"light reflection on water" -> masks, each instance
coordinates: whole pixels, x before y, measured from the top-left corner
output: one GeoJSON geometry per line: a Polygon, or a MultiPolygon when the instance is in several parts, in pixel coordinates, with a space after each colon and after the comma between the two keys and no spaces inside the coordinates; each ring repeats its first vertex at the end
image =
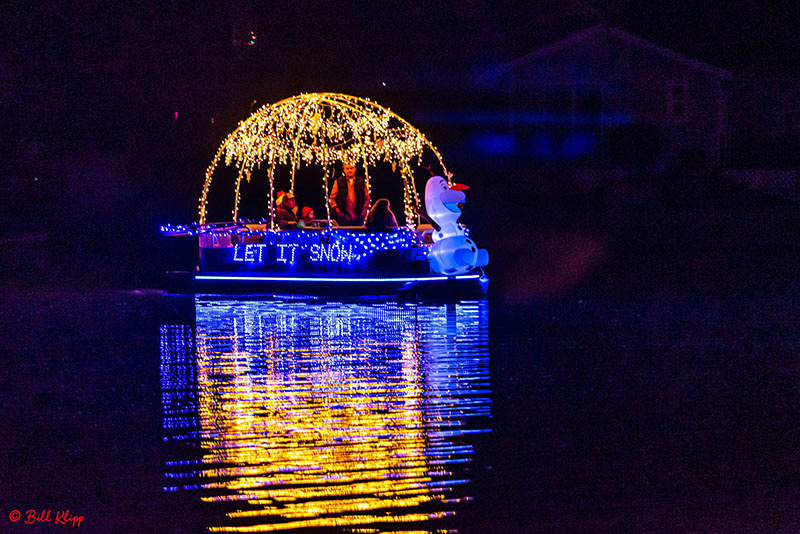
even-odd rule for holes
{"type": "Polygon", "coordinates": [[[161,329],[161,370],[165,437],[175,455],[166,465],[167,491],[196,491],[203,501],[225,507],[217,524],[210,525],[210,531],[255,532],[331,526],[347,532],[439,532],[470,498],[468,465],[474,453],[468,434],[488,431],[490,413],[488,341],[488,302],[473,301],[447,305],[404,303],[355,304],[271,301],[214,300],[198,297],[195,301],[196,326],[163,325],[161,329]]]}

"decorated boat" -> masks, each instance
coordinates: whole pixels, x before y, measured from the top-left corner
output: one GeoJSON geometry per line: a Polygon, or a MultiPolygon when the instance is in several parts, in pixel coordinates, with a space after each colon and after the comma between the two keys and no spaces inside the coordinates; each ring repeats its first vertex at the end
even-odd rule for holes
{"type": "Polygon", "coordinates": [[[207,292],[278,293],[341,293],[357,295],[395,293],[444,293],[457,296],[486,292],[489,280],[483,269],[488,263],[488,252],[476,245],[459,219],[466,194],[446,168],[436,147],[417,129],[390,110],[367,99],[333,93],[310,93],[292,97],[258,109],[225,138],[206,172],[196,224],[161,226],[162,233],[167,237],[188,236],[197,240],[200,256],[194,270],[168,272],[173,288],[207,292]],[[376,224],[370,218],[378,206],[373,207],[367,220],[339,226],[335,217],[342,214],[332,199],[337,170],[344,165],[359,169],[366,189],[362,198],[369,200],[376,179],[391,180],[402,190],[402,211],[395,216],[385,198],[375,202],[391,214],[390,224],[376,224]],[[296,180],[307,179],[309,169],[318,169],[321,193],[318,204],[324,204],[324,217],[312,219],[301,217],[301,207],[293,206],[295,220],[284,226],[280,212],[294,195],[296,180]],[[233,190],[232,220],[217,222],[208,221],[213,177],[226,167],[233,190]],[[241,216],[243,183],[264,179],[269,199],[263,202],[264,216],[256,219],[241,216]],[[390,178],[374,170],[379,166],[391,169],[390,178]],[[425,182],[423,199],[418,195],[417,182],[425,182]]]}

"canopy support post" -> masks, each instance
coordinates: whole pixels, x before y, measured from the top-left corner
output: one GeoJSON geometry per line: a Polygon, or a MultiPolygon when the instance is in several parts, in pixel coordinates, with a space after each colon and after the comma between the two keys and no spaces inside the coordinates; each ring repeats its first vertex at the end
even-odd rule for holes
{"type": "Polygon", "coordinates": [[[369,175],[367,162],[366,157],[363,160],[363,164],[367,189],[370,194],[370,196],[372,192],[371,189],[370,179],[369,175]]]}
{"type": "Polygon", "coordinates": [[[270,218],[270,229],[275,231],[275,217],[273,201],[274,193],[274,163],[270,160],[270,165],[268,170],[269,188],[269,195],[268,202],[270,218]]]}
{"type": "Polygon", "coordinates": [[[327,220],[329,230],[332,226],[332,222],[330,210],[329,192],[328,183],[329,170],[327,166],[325,166],[325,172],[323,177],[324,193],[325,196],[324,201],[326,209],[327,220]]]}

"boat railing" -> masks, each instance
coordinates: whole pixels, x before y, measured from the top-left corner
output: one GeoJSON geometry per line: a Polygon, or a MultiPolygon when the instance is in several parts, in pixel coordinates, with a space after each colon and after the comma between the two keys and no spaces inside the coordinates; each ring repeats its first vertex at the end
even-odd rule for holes
{"type": "MultiPolygon", "coordinates": [[[[308,225],[302,228],[279,230],[271,230],[265,222],[231,223],[216,223],[201,225],[181,226],[177,227],[165,226],[161,228],[163,234],[167,236],[198,236],[198,244],[201,249],[210,248],[231,248],[238,244],[255,244],[263,242],[265,235],[269,233],[297,232],[308,234],[330,232],[345,232],[349,234],[390,234],[400,231],[404,231],[407,227],[402,226],[382,231],[377,231],[364,226],[335,226],[327,227],[327,221],[321,220],[319,225],[308,225]]],[[[422,223],[412,230],[417,240],[412,246],[427,246],[432,244],[432,234],[435,228],[431,225],[422,223]]]]}

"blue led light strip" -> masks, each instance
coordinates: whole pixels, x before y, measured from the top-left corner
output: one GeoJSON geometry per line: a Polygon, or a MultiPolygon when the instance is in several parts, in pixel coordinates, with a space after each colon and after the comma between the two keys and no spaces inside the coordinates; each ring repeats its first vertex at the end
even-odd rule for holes
{"type": "Polygon", "coordinates": [[[301,277],[279,276],[242,276],[220,275],[195,275],[194,279],[197,281],[205,280],[228,281],[253,281],[276,282],[347,282],[365,283],[416,282],[445,281],[449,279],[463,280],[476,279],[480,278],[480,274],[466,274],[453,277],[441,276],[411,277],[377,278],[333,277],[301,277]]]}

